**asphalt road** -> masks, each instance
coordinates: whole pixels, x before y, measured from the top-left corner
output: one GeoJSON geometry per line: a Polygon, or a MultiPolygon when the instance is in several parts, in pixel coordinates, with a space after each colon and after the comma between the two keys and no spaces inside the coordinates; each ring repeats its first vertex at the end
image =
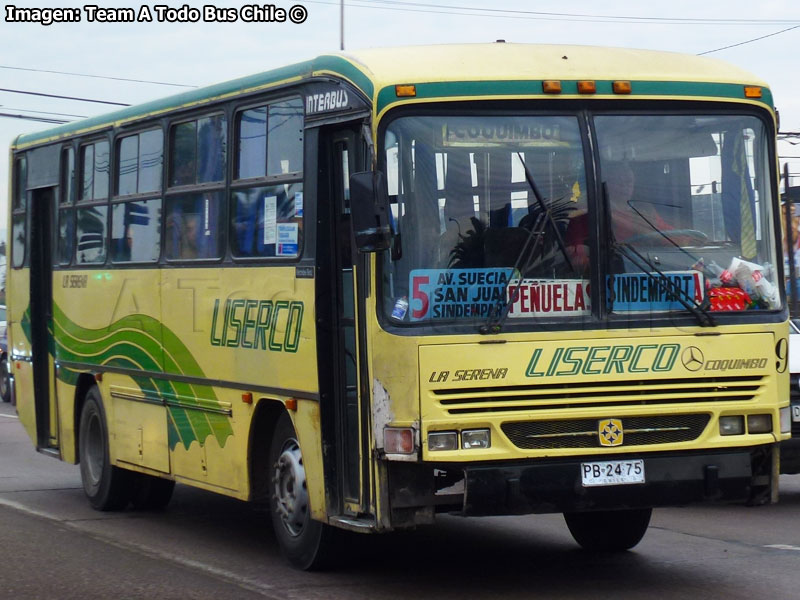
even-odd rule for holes
{"type": "Polygon", "coordinates": [[[800,476],[783,476],[781,503],[764,507],[720,506],[657,510],[645,539],[631,552],[604,556],[584,552],[575,546],[560,515],[471,519],[444,517],[435,526],[397,535],[346,537],[342,548],[343,564],[334,572],[304,573],[293,570],[281,558],[266,515],[245,503],[179,485],[167,511],[102,513],[91,510],[82,493],[78,468],[36,453],[8,404],[0,404],[0,598],[141,598],[396,599],[533,598],[655,598],[719,599],[800,598],[800,476]]]}

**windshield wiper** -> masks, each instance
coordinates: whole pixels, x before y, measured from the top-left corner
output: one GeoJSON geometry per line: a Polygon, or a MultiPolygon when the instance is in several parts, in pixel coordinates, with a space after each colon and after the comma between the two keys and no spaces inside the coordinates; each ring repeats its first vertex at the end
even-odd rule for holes
{"type": "MultiPolygon", "coordinates": [[[[628,244],[617,242],[613,230],[611,221],[610,206],[606,184],[604,182],[602,190],[602,197],[606,219],[607,233],[612,251],[616,251],[623,255],[663,291],[676,300],[696,318],[701,326],[716,326],[713,316],[702,306],[709,301],[705,300],[701,305],[696,304],[692,298],[642,254],[628,244]]],[[[613,311],[614,293],[614,274],[607,268],[611,282],[611,298],[613,311]]],[[[636,211],[643,219],[649,223],[640,213],[636,211]]],[[[651,224],[656,230],[660,231],[651,224]]]]}
{"type": "Polygon", "coordinates": [[[571,272],[576,274],[576,271],[569,256],[557,225],[551,215],[550,209],[546,207],[544,200],[539,190],[529,169],[524,161],[520,152],[517,155],[524,169],[526,181],[531,189],[542,213],[546,216],[546,221],[551,227],[554,234],[558,246],[571,272]]]}
{"type": "Polygon", "coordinates": [[[623,243],[614,242],[611,246],[612,250],[616,250],[627,258],[643,273],[671,297],[678,301],[685,308],[696,317],[701,326],[716,326],[715,320],[703,305],[696,304],[692,298],[666,275],[656,267],[633,247],[623,243]]]}
{"type": "Polygon", "coordinates": [[[503,289],[503,298],[497,303],[495,311],[491,311],[487,320],[480,328],[480,334],[495,334],[500,332],[503,324],[509,313],[512,302],[522,284],[523,278],[523,273],[536,255],[535,251],[543,242],[544,230],[539,228],[549,224],[554,234],[556,242],[571,272],[577,273],[569,256],[557,225],[551,214],[551,208],[546,205],[535,181],[520,152],[517,155],[524,169],[526,181],[532,191],[540,212],[530,230],[523,246],[515,261],[512,273],[517,272],[518,280],[513,290],[509,295],[507,282],[503,289]],[[529,257],[524,269],[520,268],[522,260],[526,256],[530,242],[535,233],[539,236],[530,252],[529,257]]]}
{"type": "Polygon", "coordinates": [[[539,215],[530,230],[512,268],[511,276],[517,273],[518,280],[513,290],[509,295],[508,288],[509,281],[504,284],[502,298],[496,305],[496,310],[490,312],[488,319],[479,329],[481,334],[495,334],[500,332],[503,323],[509,313],[512,302],[522,283],[522,272],[528,268],[530,260],[536,255],[536,250],[542,242],[544,231],[539,229],[549,214],[549,209],[539,215]],[[530,251],[528,260],[523,270],[521,263],[528,253],[528,246],[536,233],[537,237],[530,251]]]}

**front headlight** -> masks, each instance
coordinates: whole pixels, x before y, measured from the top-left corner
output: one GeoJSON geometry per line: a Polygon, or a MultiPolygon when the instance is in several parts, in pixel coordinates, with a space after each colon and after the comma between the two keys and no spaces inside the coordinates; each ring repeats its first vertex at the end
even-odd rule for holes
{"type": "Polygon", "coordinates": [[[723,416],[719,418],[719,427],[720,435],[724,436],[733,435],[740,435],[744,433],[744,420],[742,416],[737,415],[735,416],[723,416]]]}
{"type": "Polygon", "coordinates": [[[769,433],[772,432],[773,427],[772,422],[772,415],[770,414],[747,415],[747,429],[749,434],[769,433]]]}
{"type": "Polygon", "coordinates": [[[477,429],[475,430],[464,430],[461,432],[462,446],[463,449],[485,449],[491,446],[490,429],[477,429]]]}
{"type": "Polygon", "coordinates": [[[457,432],[452,431],[448,432],[428,432],[428,447],[429,451],[435,451],[458,450],[458,436],[457,432]]]}

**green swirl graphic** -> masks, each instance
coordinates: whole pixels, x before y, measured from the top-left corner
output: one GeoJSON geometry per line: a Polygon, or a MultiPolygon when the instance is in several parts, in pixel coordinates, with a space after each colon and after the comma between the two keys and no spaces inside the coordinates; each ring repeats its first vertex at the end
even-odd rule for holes
{"type": "MultiPolygon", "coordinates": [[[[145,315],[137,314],[124,317],[105,328],[97,329],[84,328],[71,321],[59,307],[53,305],[53,321],[49,327],[51,340],[56,340],[51,350],[57,360],[164,373],[200,378],[205,378],[204,373],[188,349],[175,334],[157,320],[145,315]]],[[[174,405],[179,398],[182,405],[221,406],[212,387],[144,376],[132,376],[133,380],[146,397],[161,400],[167,407],[168,443],[172,451],[180,442],[187,450],[194,440],[203,446],[208,436],[214,436],[221,447],[225,445],[227,438],[234,434],[227,415],[210,413],[174,405]]],[[[74,386],[80,372],[60,366],[58,376],[61,381],[74,386]]],[[[30,342],[30,308],[25,313],[21,324],[26,336],[30,342]]]]}

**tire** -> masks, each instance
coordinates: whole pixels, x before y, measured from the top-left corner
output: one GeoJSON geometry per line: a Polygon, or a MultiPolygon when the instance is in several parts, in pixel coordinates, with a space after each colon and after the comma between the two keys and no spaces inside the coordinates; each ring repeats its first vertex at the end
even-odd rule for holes
{"type": "Polygon", "coordinates": [[[131,501],[132,506],[138,510],[160,510],[165,508],[170,502],[174,489],[175,485],[174,481],[142,473],[133,473],[131,501]]]}
{"type": "Polygon", "coordinates": [[[277,421],[270,446],[269,463],[270,467],[270,509],[273,528],[281,550],[291,565],[302,570],[318,570],[330,566],[333,553],[333,528],[311,518],[304,467],[299,445],[290,417],[284,412],[277,421]]]}
{"type": "Polygon", "coordinates": [[[99,389],[95,386],[88,391],[81,413],[79,427],[79,456],[81,477],[85,494],[93,508],[102,511],[120,510],[126,507],[131,497],[131,472],[114,466],[110,463],[107,421],[99,389]]]}
{"type": "Polygon", "coordinates": [[[639,509],[574,513],[564,513],[564,518],[573,537],[580,546],[587,550],[601,552],[619,552],[631,549],[638,544],[643,537],[648,527],[653,509],[639,509]]]}
{"type": "Polygon", "coordinates": [[[7,403],[11,401],[11,395],[10,376],[7,367],[7,357],[0,358],[0,398],[2,401],[7,403]]]}

